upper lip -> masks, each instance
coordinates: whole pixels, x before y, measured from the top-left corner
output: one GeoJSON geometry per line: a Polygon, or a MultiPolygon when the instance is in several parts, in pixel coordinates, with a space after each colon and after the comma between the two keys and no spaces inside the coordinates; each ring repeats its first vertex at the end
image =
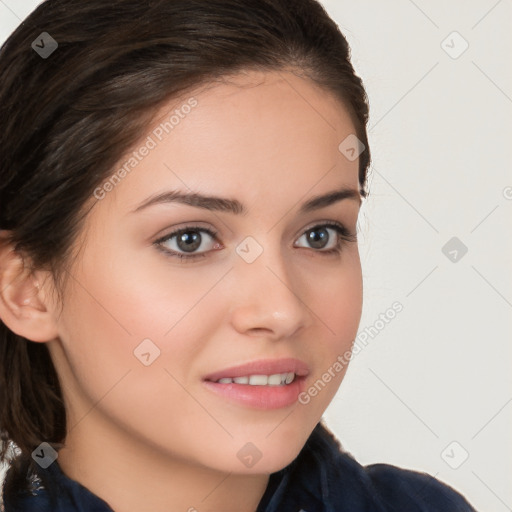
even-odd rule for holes
{"type": "Polygon", "coordinates": [[[299,377],[307,376],[309,373],[309,368],[307,364],[295,358],[286,358],[284,359],[267,359],[254,361],[244,364],[220,370],[204,377],[204,380],[211,381],[216,381],[222,378],[233,378],[254,375],[271,375],[283,373],[294,373],[299,377]]]}

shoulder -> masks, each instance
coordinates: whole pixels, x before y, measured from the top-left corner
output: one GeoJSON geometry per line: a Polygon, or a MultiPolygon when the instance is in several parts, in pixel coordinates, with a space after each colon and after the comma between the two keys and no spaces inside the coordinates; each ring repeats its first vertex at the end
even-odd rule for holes
{"type": "MultiPolygon", "coordinates": [[[[311,446],[315,451],[323,453],[323,464],[326,471],[326,482],[331,491],[331,496],[338,495],[337,491],[349,483],[351,495],[358,497],[358,502],[365,503],[369,510],[381,512],[401,511],[414,512],[477,512],[461,494],[445,483],[426,473],[402,468],[388,464],[380,463],[363,466],[348,452],[344,450],[339,442],[331,432],[323,425],[319,424],[315,430],[311,446]]],[[[340,500],[345,499],[340,492],[340,500]]],[[[361,510],[368,510],[361,506],[361,510]]]]}
{"type": "Polygon", "coordinates": [[[379,463],[363,467],[364,471],[371,481],[372,486],[382,502],[392,510],[393,506],[405,510],[457,512],[475,512],[475,510],[461,494],[445,483],[426,473],[400,468],[392,465],[379,463]]]}
{"type": "MultiPolygon", "coordinates": [[[[62,471],[56,460],[51,465],[44,469],[37,468],[37,474],[31,474],[26,476],[30,489],[20,489],[12,496],[3,495],[4,507],[4,512],[113,512],[112,508],[104,501],[78,482],[67,477],[62,471]]],[[[10,474],[10,469],[7,473],[8,478],[10,474]]]]}

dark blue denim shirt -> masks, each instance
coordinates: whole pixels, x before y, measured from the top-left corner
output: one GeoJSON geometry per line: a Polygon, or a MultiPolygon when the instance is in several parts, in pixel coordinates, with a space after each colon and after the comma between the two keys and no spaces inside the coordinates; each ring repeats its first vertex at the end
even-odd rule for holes
{"type": "MultiPolygon", "coordinates": [[[[256,512],[457,512],[476,512],[463,496],[447,485],[424,473],[402,469],[388,464],[361,465],[348,453],[343,451],[340,445],[331,432],[319,423],[296,459],[284,469],[270,475],[269,482],[256,512]]],[[[50,493],[39,483],[29,495],[19,495],[15,502],[5,501],[5,512],[112,512],[112,508],[103,500],[76,481],[69,479],[62,471],[57,460],[45,470],[55,485],[55,501],[51,502],[50,493]]]]}

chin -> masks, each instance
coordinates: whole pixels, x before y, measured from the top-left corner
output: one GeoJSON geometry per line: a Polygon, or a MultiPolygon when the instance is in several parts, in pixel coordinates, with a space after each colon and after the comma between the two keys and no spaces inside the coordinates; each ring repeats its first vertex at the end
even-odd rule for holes
{"type": "Polygon", "coordinates": [[[227,470],[238,473],[249,474],[268,474],[276,472],[287,466],[298,456],[309,436],[309,433],[300,432],[296,432],[291,435],[285,436],[272,435],[267,438],[263,437],[260,441],[255,440],[254,443],[244,443],[239,449],[238,445],[235,452],[235,460],[231,459],[225,462],[230,466],[227,470]]]}
{"type": "Polygon", "coordinates": [[[246,466],[238,461],[234,462],[232,460],[226,461],[226,465],[217,469],[223,472],[227,472],[241,475],[243,474],[247,475],[268,474],[278,472],[290,464],[298,455],[302,447],[302,446],[296,450],[285,453],[281,453],[263,456],[253,465],[246,466]]]}
{"type": "MultiPolygon", "coordinates": [[[[273,473],[278,471],[289,465],[299,454],[303,446],[304,445],[296,446],[293,450],[289,449],[280,453],[275,454],[264,461],[262,457],[261,464],[260,471],[266,473],[273,473]]],[[[255,468],[258,469],[256,464],[255,468]]]]}

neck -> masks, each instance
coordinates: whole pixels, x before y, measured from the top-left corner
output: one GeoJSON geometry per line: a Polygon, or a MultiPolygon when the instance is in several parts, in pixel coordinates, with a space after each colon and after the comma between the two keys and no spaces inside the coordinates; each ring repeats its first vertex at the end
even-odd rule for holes
{"type": "Polygon", "coordinates": [[[236,474],[223,472],[168,455],[137,440],[122,430],[113,431],[102,423],[99,414],[93,411],[84,420],[71,429],[66,438],[65,446],[59,451],[58,462],[64,474],[80,483],[109,504],[115,512],[139,512],[144,509],[156,512],[180,511],[191,512],[255,512],[267,485],[269,476],[265,474],[236,474]]]}

